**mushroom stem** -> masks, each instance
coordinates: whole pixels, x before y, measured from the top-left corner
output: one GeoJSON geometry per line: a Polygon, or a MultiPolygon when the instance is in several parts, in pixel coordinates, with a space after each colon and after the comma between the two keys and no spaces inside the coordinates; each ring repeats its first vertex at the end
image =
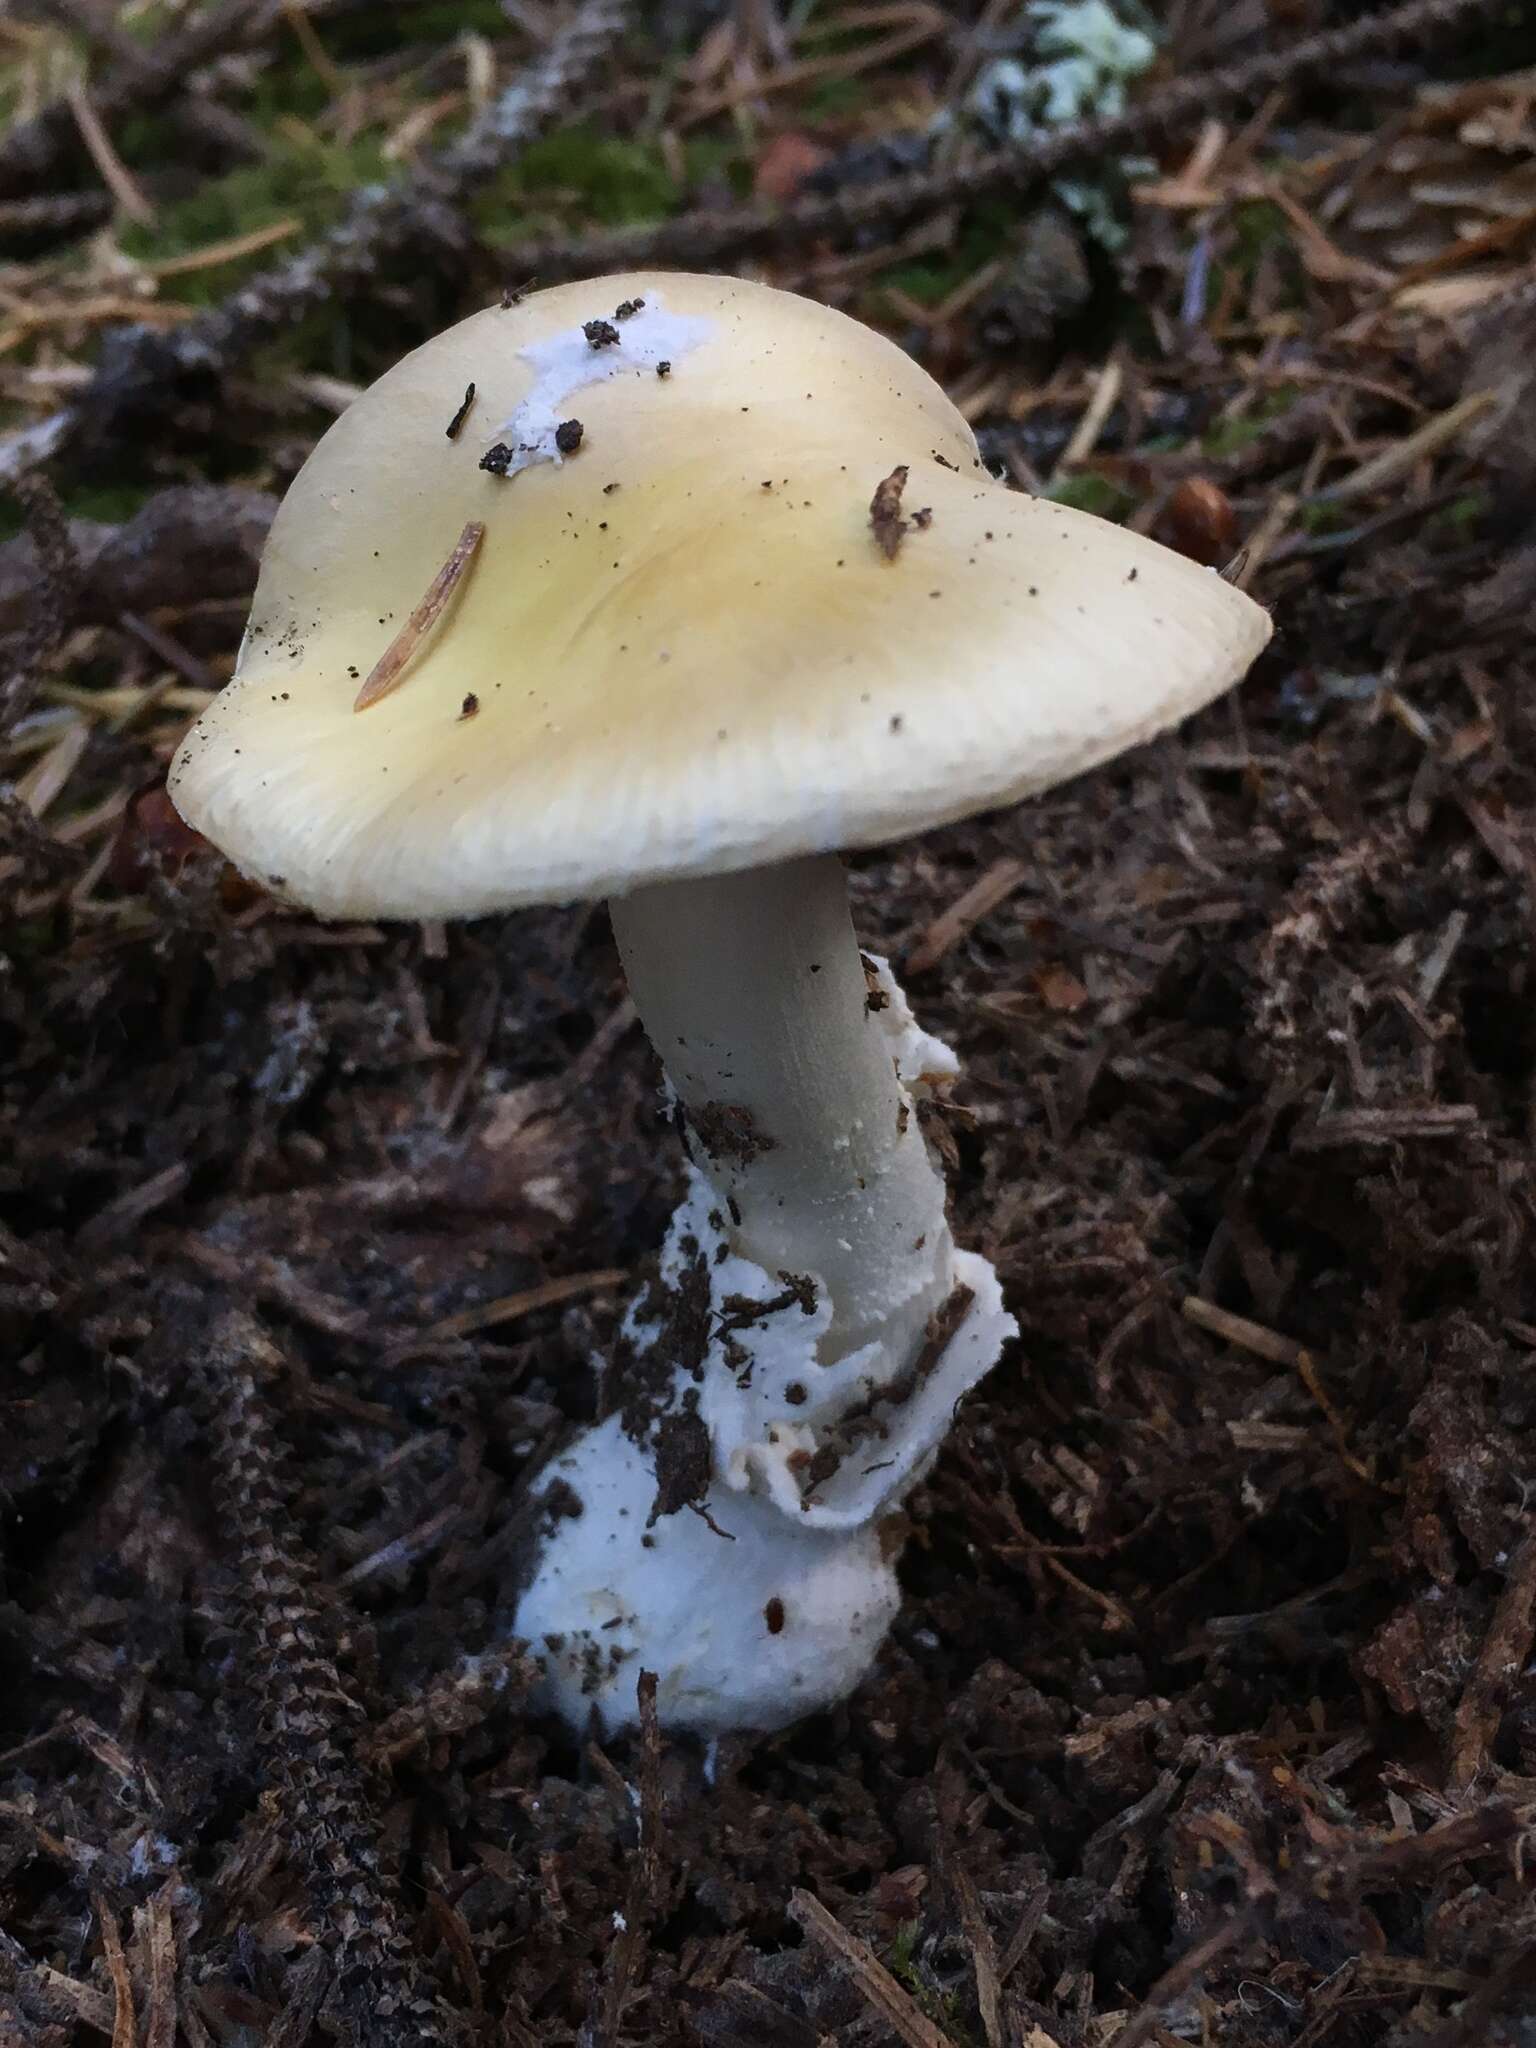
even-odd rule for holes
{"type": "Polygon", "coordinates": [[[945,1189],[913,1112],[913,1092],[956,1071],[953,1054],[918,1029],[884,963],[859,954],[840,862],[823,855],[737,875],[651,886],[610,906],[633,995],[682,1107],[692,1170],[653,1277],[629,1308],[604,1381],[612,1410],[556,1458],[534,1503],[549,1510],[549,1528],[512,1625],[544,1648],[548,1699],[576,1725],[595,1707],[609,1727],[633,1719],[633,1669],[656,1672],[664,1718],[703,1729],[778,1726],[849,1692],[871,1661],[897,1604],[888,1516],[926,1471],[965,1393],[991,1369],[1015,1326],[987,1260],[954,1247],[945,1217],[945,1189]]]}
{"type": "Polygon", "coordinates": [[[689,1151],[720,1198],[730,1248],[774,1274],[813,1275],[828,1294],[831,1319],[820,1352],[827,1365],[872,1340],[882,1344],[892,1374],[901,1370],[955,1283],[943,1184],[920,1130],[912,1093],[957,1069],[949,1049],[918,1031],[883,963],[866,963],[854,937],[842,863],[821,854],[770,868],[651,886],[611,904],[613,926],[637,1008],[687,1116],[689,1151]]]}

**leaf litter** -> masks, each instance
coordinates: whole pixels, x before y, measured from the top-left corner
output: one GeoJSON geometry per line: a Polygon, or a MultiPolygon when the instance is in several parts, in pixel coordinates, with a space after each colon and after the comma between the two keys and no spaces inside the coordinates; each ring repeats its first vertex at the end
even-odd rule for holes
{"type": "MultiPolygon", "coordinates": [[[[193,836],[168,841],[154,791],[185,723],[230,673],[271,503],[321,424],[316,332],[300,325],[285,371],[258,404],[236,335],[268,333],[332,290],[368,375],[457,310],[494,301],[507,268],[550,278],[612,250],[616,230],[582,213],[540,223],[510,264],[475,243],[448,283],[419,252],[447,177],[471,165],[430,153],[239,309],[151,320],[113,355],[121,304],[53,241],[99,227],[109,160],[152,210],[163,180],[126,116],[241,117],[242,77],[285,63],[283,9],[208,7],[140,59],[97,51],[95,156],[29,73],[31,113],[1,151],[7,289],[45,309],[6,331],[0,397],[25,448],[58,447],[61,502],[31,486],[0,549],[0,2037],[293,2047],[458,2038],[482,2028],[508,2042],[1226,2044],[1505,2041],[1529,2007],[1536,1923],[1523,1876],[1536,1807],[1531,1099],[1536,449],[1525,432],[1536,254],[1522,68],[1532,53],[1473,27],[1476,9],[1410,9],[1434,47],[1381,35],[1401,123],[1378,147],[1367,109],[1381,73],[1280,64],[1287,34],[1355,38],[1361,23],[1325,6],[1234,10],[1226,43],[1173,42],[1180,95],[1101,323],[1050,290],[1064,228],[1047,210],[977,233],[964,154],[870,187],[859,167],[902,105],[940,113],[969,82],[966,30],[889,9],[837,54],[852,111],[818,113],[826,60],[747,11],[718,16],[674,90],[680,129],[760,148],[805,132],[819,182],[777,236],[753,210],[686,206],[650,229],[646,255],[722,250],[886,326],[947,383],[988,457],[1023,486],[1103,505],[1236,573],[1275,612],[1280,633],[1236,700],[1156,748],[1018,810],[852,864],[862,942],[905,963],[918,1010],[965,1058],[965,1084],[934,1134],[951,1161],[957,1231],[986,1248],[1025,1329],[910,1507],[906,1607],[872,1680],[838,1713],[765,1740],[581,1742],[527,1713],[528,1662],[501,1630],[532,1511],[526,1481],[590,1408],[616,1318],[676,1194],[652,1070],[600,911],[526,913],[500,924],[416,931],[316,926],[234,876],[193,836]],[[1237,120],[1199,66],[1288,83],[1237,120]],[[869,245],[870,222],[923,225],[915,253],[869,245]]],[[[348,117],[393,126],[439,88],[441,44],[408,42],[422,85],[350,40],[349,11],[305,10],[348,117]]],[[[535,72],[540,119],[561,118],[568,60],[489,29],[497,79],[535,72]]],[[[605,73],[618,121],[660,120],[644,36],[605,73]]],[[[474,162],[527,145],[521,114],[481,115],[474,162]]]]}

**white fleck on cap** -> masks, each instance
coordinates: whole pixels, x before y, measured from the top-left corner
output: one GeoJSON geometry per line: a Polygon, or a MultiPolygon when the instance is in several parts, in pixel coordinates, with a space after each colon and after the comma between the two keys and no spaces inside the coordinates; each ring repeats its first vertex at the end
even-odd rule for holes
{"type": "Polygon", "coordinates": [[[1171,726],[1237,680],[1269,637],[1267,614],[1213,573],[1112,524],[1015,493],[983,472],[969,428],[927,373],[882,336],[815,302],[739,279],[648,273],[565,286],[469,318],[403,359],[335,421],[290,489],[273,525],[236,677],[187,735],[169,780],[177,809],[242,868],[290,898],[329,915],[467,916],[889,841],[1045,789],[1171,726]],[[485,533],[388,693],[358,712],[358,693],[473,524],[485,533]],[[869,513],[876,488],[903,464],[906,480],[881,547],[869,513]],[[455,434],[447,433],[472,381],[476,397],[455,434]]]}

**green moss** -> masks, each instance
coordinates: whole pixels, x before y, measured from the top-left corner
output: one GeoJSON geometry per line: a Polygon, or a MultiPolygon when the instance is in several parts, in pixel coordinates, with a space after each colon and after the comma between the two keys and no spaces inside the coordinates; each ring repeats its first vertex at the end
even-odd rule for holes
{"type": "Polygon", "coordinates": [[[926,309],[939,305],[997,254],[997,243],[991,234],[976,227],[966,227],[954,252],[903,260],[880,275],[879,283],[900,291],[926,309]]]}
{"type": "Polygon", "coordinates": [[[0,922],[0,927],[4,932],[4,951],[15,960],[44,957],[54,952],[61,943],[61,925],[57,913],[9,923],[0,922]]]}
{"type": "Polygon", "coordinates": [[[740,168],[736,145],[717,138],[691,138],[684,146],[684,182],[674,177],[658,145],[642,140],[606,136],[585,123],[555,132],[532,146],[477,197],[472,211],[476,227],[495,245],[509,244],[531,219],[570,216],[600,228],[635,225],[665,217],[683,204],[685,188],[713,175],[729,175],[740,168]]]}
{"type": "Polygon", "coordinates": [[[1235,289],[1240,299],[1245,299],[1262,260],[1277,258],[1283,287],[1278,302],[1283,306],[1300,306],[1303,301],[1303,270],[1295,251],[1290,224],[1282,210],[1270,201],[1255,200],[1236,205],[1230,214],[1230,235],[1222,240],[1219,253],[1212,260],[1204,294],[1207,307],[1222,303],[1229,289],[1235,289]]]}
{"type": "MultiPolygon", "coordinates": [[[[215,242],[243,235],[287,217],[298,217],[306,237],[332,223],[356,188],[389,173],[376,141],[364,138],[349,145],[285,136],[276,139],[272,156],[260,164],[248,165],[201,184],[191,196],[163,208],[152,225],[125,227],[121,237],[126,252],[148,263],[193,253],[215,242]]],[[[224,298],[245,273],[275,260],[271,246],[249,257],[166,279],[163,294],[196,305],[224,298]]]]}
{"type": "Polygon", "coordinates": [[[1234,258],[1244,273],[1251,276],[1261,258],[1273,248],[1289,249],[1291,232],[1287,217],[1279,206],[1269,200],[1249,200],[1233,208],[1231,219],[1234,236],[1234,258]]]}
{"type": "Polygon", "coordinates": [[[1297,514],[1298,522],[1307,533],[1315,535],[1325,535],[1347,529],[1353,523],[1349,506],[1321,499],[1308,502],[1300,507],[1297,514]]]}
{"type": "MultiPolygon", "coordinates": [[[[120,524],[130,518],[157,493],[158,485],[81,487],[65,493],[62,501],[68,519],[120,524]]],[[[8,492],[0,491],[0,540],[12,538],[22,531],[24,521],[19,502],[8,492]]]]}
{"type": "Polygon", "coordinates": [[[461,34],[473,33],[495,40],[506,38],[510,21],[498,0],[404,0],[399,5],[359,7],[333,17],[317,14],[314,25],[328,54],[339,64],[398,53],[404,46],[419,42],[425,50],[451,45],[461,34]]]}
{"type": "Polygon", "coordinates": [[[867,109],[870,100],[867,82],[858,78],[826,78],[807,85],[800,103],[807,125],[847,121],[867,109]]]}
{"type": "Polygon", "coordinates": [[[951,258],[932,257],[906,260],[881,273],[877,285],[899,291],[923,307],[932,308],[942,303],[970,274],[970,268],[951,258]]]}
{"type": "Polygon", "coordinates": [[[1462,494],[1440,509],[1427,524],[1427,534],[1445,538],[1451,545],[1464,545],[1474,539],[1490,508],[1486,492],[1471,490],[1462,494]]]}
{"type": "Polygon", "coordinates": [[[1202,437],[1201,446],[1206,455],[1221,456],[1237,452],[1253,443],[1296,402],[1299,394],[1295,387],[1281,386],[1240,417],[1218,423],[1202,437]]]}
{"type": "Polygon", "coordinates": [[[178,11],[161,0],[152,0],[151,4],[130,11],[127,15],[117,14],[113,21],[114,29],[120,34],[151,48],[167,35],[174,33],[181,23],[178,11]]]}
{"type": "Polygon", "coordinates": [[[65,509],[69,517],[111,523],[123,523],[159,493],[159,485],[102,485],[93,487],[82,487],[64,497],[65,509]]]}
{"type": "Polygon", "coordinates": [[[965,220],[952,247],[944,252],[900,261],[881,274],[880,284],[899,290],[924,307],[936,307],[987,264],[1008,253],[1017,225],[1017,216],[998,206],[981,206],[965,220]]]}
{"type": "Polygon", "coordinates": [[[1136,502],[1134,495],[1108,478],[1090,471],[1082,471],[1054,480],[1043,494],[1053,502],[1111,520],[1121,520],[1136,502]]]}

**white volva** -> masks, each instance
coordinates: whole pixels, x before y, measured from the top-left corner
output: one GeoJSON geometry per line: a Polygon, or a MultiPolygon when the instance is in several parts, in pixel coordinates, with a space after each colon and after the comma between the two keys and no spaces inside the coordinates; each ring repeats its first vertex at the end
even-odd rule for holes
{"type": "Polygon", "coordinates": [[[583,1435],[552,1469],[585,1504],[579,1519],[560,1518],[541,1559],[538,1577],[518,1607],[517,1628],[546,1663],[548,1702],[579,1729],[594,1711],[610,1730],[634,1720],[638,1675],[644,1669],[658,1676],[657,1711],[664,1723],[712,1732],[743,1728],[773,1729],[844,1698],[864,1676],[900,1605],[897,1581],[876,1523],[833,1533],[803,1532],[764,1498],[743,1494],[711,1500],[707,1515],[684,1511],[646,1527],[656,1488],[655,1463],[612,1418],[583,1435]]]}

